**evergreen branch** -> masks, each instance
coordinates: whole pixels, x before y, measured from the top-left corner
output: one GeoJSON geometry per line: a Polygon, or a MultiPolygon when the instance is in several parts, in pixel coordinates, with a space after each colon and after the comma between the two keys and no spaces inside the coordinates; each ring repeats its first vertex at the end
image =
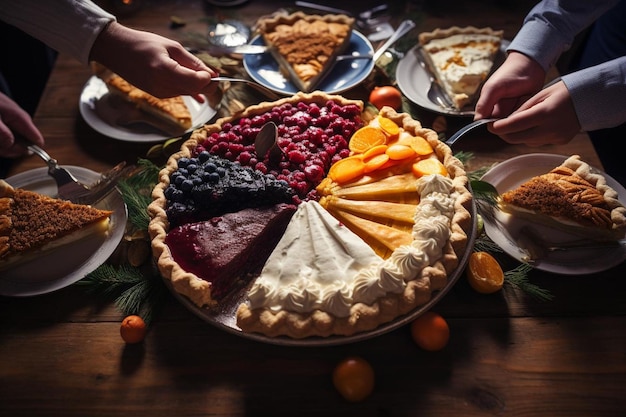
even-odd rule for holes
{"type": "Polygon", "coordinates": [[[519,266],[509,271],[505,272],[505,283],[521,290],[526,294],[535,299],[541,301],[549,301],[554,298],[549,290],[543,289],[529,281],[528,274],[532,269],[530,265],[522,262],[519,266]]]}

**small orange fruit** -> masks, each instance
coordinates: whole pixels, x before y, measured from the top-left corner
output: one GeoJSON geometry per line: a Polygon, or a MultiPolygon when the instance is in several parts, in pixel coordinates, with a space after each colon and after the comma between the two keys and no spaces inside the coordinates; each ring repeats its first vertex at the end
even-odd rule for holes
{"type": "Polygon", "coordinates": [[[478,292],[485,294],[490,294],[498,291],[503,287],[504,279],[504,274],[500,265],[492,255],[487,252],[473,252],[470,256],[467,268],[466,273],[470,286],[478,292]]]}
{"type": "Polygon", "coordinates": [[[358,357],[348,357],[337,364],[333,371],[332,378],[333,384],[340,394],[347,400],[351,402],[358,402],[363,400],[369,396],[373,391],[374,387],[375,375],[373,368],[365,359],[358,357]]]}
{"type": "Polygon", "coordinates": [[[370,93],[369,98],[369,102],[373,105],[380,110],[382,107],[387,106],[391,107],[396,110],[400,110],[402,106],[402,93],[396,88],[392,86],[380,86],[374,88],[370,93]]]}
{"type": "Polygon", "coordinates": [[[410,325],[411,336],[416,344],[421,348],[428,351],[438,351],[442,349],[447,345],[450,335],[449,327],[447,321],[439,314],[431,311],[427,311],[413,321],[410,325]]]}
{"type": "Polygon", "coordinates": [[[361,156],[351,156],[340,160],[333,164],[329,170],[328,175],[331,179],[341,184],[348,182],[361,176],[365,173],[365,164],[361,156]]]}
{"type": "Polygon", "coordinates": [[[123,319],[120,328],[120,334],[122,338],[125,342],[129,344],[133,344],[138,343],[144,340],[147,330],[145,321],[140,316],[136,315],[129,315],[123,319]]]}
{"type": "Polygon", "coordinates": [[[367,125],[357,130],[350,139],[348,146],[350,150],[355,153],[361,153],[365,152],[371,148],[380,145],[384,145],[387,141],[387,137],[381,129],[377,127],[367,125]]]}

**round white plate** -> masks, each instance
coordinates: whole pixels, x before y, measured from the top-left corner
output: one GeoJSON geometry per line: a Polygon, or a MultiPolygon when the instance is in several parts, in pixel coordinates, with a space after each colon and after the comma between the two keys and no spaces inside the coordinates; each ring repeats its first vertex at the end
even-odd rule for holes
{"type": "MultiPolygon", "coordinates": [[[[2,272],[0,279],[0,294],[8,296],[32,296],[51,292],[68,286],[83,278],[107,260],[117,247],[124,235],[127,219],[127,209],[119,191],[115,190],[95,206],[101,209],[112,210],[110,231],[107,236],[92,236],[60,248],[33,261],[2,272]]],[[[52,196],[56,195],[57,189],[56,184],[47,173],[47,168],[43,167],[21,173],[6,179],[7,182],[13,186],[52,196]]],[[[80,181],[91,183],[99,179],[100,174],[84,168],[73,166],[64,166],[80,181]]]]}
{"type": "MultiPolygon", "coordinates": [[[[558,274],[577,275],[596,273],[609,269],[619,264],[626,259],[626,245],[622,245],[594,248],[571,248],[565,251],[549,252],[539,261],[532,264],[537,269],[558,274]]],[[[545,173],[558,166],[569,157],[560,155],[541,153],[523,155],[507,160],[496,165],[483,176],[482,180],[491,184],[501,193],[515,188],[532,177],[545,173]]],[[[551,228],[514,217],[496,210],[495,221],[490,221],[484,216],[485,231],[491,240],[500,246],[505,252],[518,261],[523,262],[527,252],[516,243],[522,227],[529,227],[539,236],[548,241],[559,243],[580,239],[581,238],[551,228]]],[[[603,173],[609,186],[616,190],[620,201],[626,205],[626,189],[614,179],[607,174],[603,173]]]]}
{"type": "MultiPolygon", "coordinates": [[[[420,46],[416,46],[408,51],[405,55],[398,63],[396,70],[396,80],[401,91],[409,100],[421,107],[440,114],[454,116],[474,116],[474,110],[467,110],[445,109],[435,102],[431,101],[428,97],[428,91],[431,85],[430,79],[426,71],[421,65],[417,55],[417,50],[420,46]]],[[[500,52],[494,64],[494,71],[503,61],[506,53],[506,49],[511,42],[502,40],[500,52]]]]}
{"type": "MultiPolygon", "coordinates": [[[[98,76],[92,76],[85,85],[80,96],[79,103],[79,110],[83,118],[89,126],[100,133],[111,138],[129,142],[140,142],[147,143],[164,141],[172,137],[146,124],[141,123],[133,124],[128,126],[114,125],[108,123],[98,116],[95,110],[95,102],[109,92],[105,83],[98,76]]],[[[211,107],[205,99],[205,103],[200,103],[189,96],[182,97],[190,111],[192,118],[192,130],[212,119],[216,115],[217,110],[211,107]]]]}
{"type": "MultiPolygon", "coordinates": [[[[245,69],[253,80],[279,94],[290,95],[296,94],[299,90],[291,81],[282,74],[278,64],[270,52],[260,54],[251,54],[245,55],[243,61],[245,69]]],[[[354,87],[368,77],[374,67],[374,62],[370,59],[356,59],[337,62],[316,89],[331,94],[339,93],[354,87]]],[[[374,54],[373,48],[369,40],[358,31],[352,31],[350,42],[344,53],[348,55],[356,53],[361,55],[374,54]]],[[[249,43],[255,45],[264,45],[263,37],[257,36],[249,43]]]]}

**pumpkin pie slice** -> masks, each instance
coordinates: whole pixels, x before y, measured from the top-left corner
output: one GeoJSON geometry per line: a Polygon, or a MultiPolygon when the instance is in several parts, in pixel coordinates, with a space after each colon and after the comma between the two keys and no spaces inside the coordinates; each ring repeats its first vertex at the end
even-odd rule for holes
{"type": "Polygon", "coordinates": [[[122,100],[133,105],[146,114],[146,117],[151,117],[155,119],[166,133],[174,135],[182,134],[192,127],[192,118],[191,113],[182,96],[178,96],[167,98],[158,98],[144,91],[133,85],[120,76],[112,72],[106,68],[98,64],[94,63],[92,67],[96,75],[103,80],[112,96],[122,100]]]}
{"type": "Polygon", "coordinates": [[[479,92],[480,88],[491,72],[502,41],[503,31],[487,28],[478,28],[471,26],[462,28],[457,26],[446,29],[437,29],[431,32],[424,32],[419,35],[419,44],[428,65],[439,83],[452,100],[456,108],[460,110],[473,104],[479,92]]]}
{"type": "Polygon", "coordinates": [[[336,56],[343,53],[350,41],[355,19],[344,14],[308,15],[302,12],[296,12],[288,15],[280,14],[260,19],[257,25],[257,29],[263,38],[271,53],[277,61],[283,73],[303,92],[309,92],[315,89],[318,82],[332,68],[336,56]]]}
{"type": "Polygon", "coordinates": [[[49,197],[35,192],[13,187],[5,181],[0,180],[0,270],[4,270],[33,259],[52,250],[95,234],[105,234],[109,231],[111,211],[98,209],[91,206],[76,204],[66,201],[49,197]]]}
{"type": "Polygon", "coordinates": [[[516,188],[500,195],[500,207],[510,214],[591,239],[602,240],[616,240],[624,238],[626,231],[626,209],[618,199],[618,193],[607,184],[605,177],[593,169],[577,155],[572,155],[559,166],[544,174],[533,177],[516,188]]]}

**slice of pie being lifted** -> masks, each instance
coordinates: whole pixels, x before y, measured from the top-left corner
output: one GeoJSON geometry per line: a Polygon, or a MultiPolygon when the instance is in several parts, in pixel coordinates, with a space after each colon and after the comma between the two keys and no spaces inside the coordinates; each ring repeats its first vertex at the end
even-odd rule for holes
{"type": "Polygon", "coordinates": [[[503,32],[487,28],[478,28],[470,26],[464,28],[452,27],[448,29],[437,29],[431,32],[424,32],[419,35],[419,41],[426,63],[434,74],[438,82],[452,100],[456,108],[460,110],[473,104],[481,86],[491,72],[496,57],[500,49],[503,32]]]}
{"type": "Polygon", "coordinates": [[[346,48],[350,41],[354,23],[354,18],[342,14],[308,15],[302,12],[296,12],[288,15],[280,14],[260,19],[257,26],[266,44],[282,70],[300,91],[307,92],[314,90],[318,82],[331,68],[337,55],[341,54],[346,48]]]}
{"type": "Polygon", "coordinates": [[[111,211],[101,210],[90,206],[75,204],[19,188],[14,188],[5,181],[0,180],[0,271],[10,268],[67,244],[97,234],[106,234],[109,229],[111,211]]]}
{"type": "Polygon", "coordinates": [[[577,155],[572,155],[559,166],[547,173],[533,177],[516,188],[500,195],[500,206],[504,211],[523,218],[591,239],[602,240],[616,240],[624,238],[626,231],[626,209],[618,199],[618,193],[608,185],[604,176],[596,172],[577,155]]]}

